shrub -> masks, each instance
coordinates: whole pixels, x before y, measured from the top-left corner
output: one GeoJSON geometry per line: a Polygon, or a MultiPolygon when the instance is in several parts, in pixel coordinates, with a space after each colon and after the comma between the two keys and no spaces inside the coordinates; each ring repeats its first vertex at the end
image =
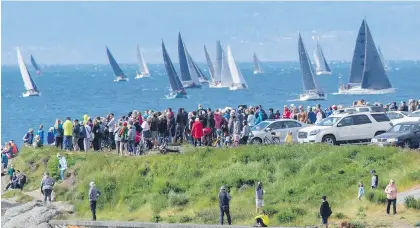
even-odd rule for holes
{"type": "Polygon", "coordinates": [[[170,191],[168,195],[168,197],[169,205],[173,207],[180,206],[185,206],[189,201],[187,197],[184,193],[175,193],[174,191],[170,191]]]}
{"type": "Polygon", "coordinates": [[[154,216],[153,214],[152,221],[152,222],[159,223],[161,220],[162,222],[162,219],[160,215],[159,214],[155,214],[154,216]]]}
{"type": "Polygon", "coordinates": [[[411,208],[415,209],[420,210],[420,199],[416,199],[412,196],[410,196],[405,198],[405,205],[407,208],[411,208]]]}
{"type": "Polygon", "coordinates": [[[353,221],[348,223],[355,228],[365,228],[366,226],[363,222],[359,221],[353,221]]]}
{"type": "Polygon", "coordinates": [[[337,213],[336,213],[334,217],[338,219],[342,219],[346,218],[345,214],[341,212],[337,213]]]}
{"type": "Polygon", "coordinates": [[[278,213],[278,210],[272,207],[268,207],[270,206],[266,207],[265,206],[264,210],[269,217],[270,217],[278,213]]]}
{"type": "Polygon", "coordinates": [[[179,223],[188,223],[192,221],[193,219],[191,217],[187,216],[181,216],[179,220],[179,223]]]}
{"type": "Polygon", "coordinates": [[[388,201],[387,200],[387,199],[385,194],[381,192],[370,192],[367,194],[367,198],[370,202],[379,204],[383,204],[388,201]]]}
{"type": "Polygon", "coordinates": [[[277,219],[279,223],[287,223],[291,222],[296,219],[295,213],[294,215],[292,212],[288,211],[284,211],[279,213],[278,212],[277,219]]]}
{"type": "Polygon", "coordinates": [[[306,215],[306,211],[305,210],[301,208],[297,208],[293,207],[292,210],[292,212],[293,214],[301,216],[306,215]]]}

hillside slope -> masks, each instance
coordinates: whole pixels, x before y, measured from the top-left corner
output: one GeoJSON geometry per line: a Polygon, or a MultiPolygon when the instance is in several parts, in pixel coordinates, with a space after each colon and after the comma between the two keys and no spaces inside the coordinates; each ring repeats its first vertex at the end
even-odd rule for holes
{"type": "MultiPolygon", "coordinates": [[[[217,224],[219,215],[217,197],[220,186],[224,185],[229,186],[232,197],[231,207],[232,219],[235,224],[252,224],[255,213],[255,183],[260,180],[264,183],[266,208],[271,216],[271,224],[292,225],[319,224],[318,214],[321,196],[326,195],[333,211],[333,221],[356,220],[362,223],[374,223],[384,227],[405,224],[413,224],[420,221],[420,213],[407,209],[402,205],[398,205],[399,216],[386,217],[383,191],[390,178],[394,179],[400,191],[407,189],[420,182],[420,152],[394,148],[382,148],[367,146],[348,146],[332,147],[325,145],[284,145],[280,146],[253,146],[225,149],[202,148],[182,154],[160,155],[137,157],[119,157],[112,154],[94,153],[66,153],[69,168],[67,181],[56,185],[57,200],[69,201],[76,206],[76,216],[82,218],[90,218],[89,205],[87,201],[88,185],[92,180],[103,193],[98,202],[98,218],[110,220],[210,223],[217,224]],[[370,172],[374,168],[379,176],[379,189],[375,191],[370,190],[370,172]],[[362,201],[357,200],[358,182],[364,181],[366,194],[362,201]]],[[[58,180],[58,161],[56,156],[59,151],[53,148],[36,149],[25,148],[15,161],[16,165],[28,175],[28,189],[38,188],[42,172],[47,170],[58,180]]]]}

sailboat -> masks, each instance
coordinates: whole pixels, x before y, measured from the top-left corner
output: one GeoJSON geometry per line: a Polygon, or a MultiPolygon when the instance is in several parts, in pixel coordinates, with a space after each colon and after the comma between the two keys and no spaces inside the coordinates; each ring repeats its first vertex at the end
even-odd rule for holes
{"type": "Polygon", "coordinates": [[[184,44],[180,32],[178,35],[178,50],[180,69],[181,75],[181,79],[182,83],[185,88],[201,88],[201,84],[199,81],[197,72],[195,71],[193,63],[184,44]]]}
{"type": "Polygon", "coordinates": [[[338,94],[383,94],[396,92],[389,80],[378,52],[366,20],[364,19],[361,24],[356,42],[351,68],[349,82],[347,85],[340,86],[338,94]]]}
{"type": "Polygon", "coordinates": [[[227,58],[231,76],[233,82],[229,89],[232,90],[248,89],[248,86],[243,76],[234,59],[232,53],[230,46],[228,44],[227,49],[227,58]]]}
{"type": "Polygon", "coordinates": [[[114,58],[112,54],[108,48],[107,46],[106,49],[106,50],[109,61],[113,70],[115,74],[116,78],[114,81],[114,82],[127,81],[128,81],[128,79],[124,74],[114,58]]]}
{"type": "Polygon", "coordinates": [[[35,68],[36,72],[37,75],[41,75],[41,71],[40,68],[36,62],[33,56],[31,55],[30,55],[32,66],[35,68]]]}
{"type": "Polygon", "coordinates": [[[139,63],[140,69],[139,71],[136,71],[136,75],[135,79],[143,78],[146,77],[150,77],[150,73],[146,63],[144,59],[140,50],[139,46],[137,44],[137,55],[139,63]]]}
{"type": "Polygon", "coordinates": [[[229,64],[228,58],[222,48],[222,57],[221,76],[221,80],[220,87],[225,87],[229,88],[233,86],[233,81],[229,64]]]}
{"type": "Polygon", "coordinates": [[[213,81],[209,84],[209,88],[222,88],[222,66],[223,54],[223,50],[221,46],[220,41],[217,41],[216,46],[216,61],[214,67],[213,77],[213,81]]]}
{"type": "Polygon", "coordinates": [[[385,62],[383,54],[379,46],[378,47],[378,53],[384,67],[385,71],[388,71],[389,69],[389,68],[386,62],[385,62]]]}
{"type": "Polygon", "coordinates": [[[24,87],[25,85],[26,92],[22,94],[23,97],[36,96],[40,96],[40,94],[41,94],[33,80],[25,64],[21,53],[19,47],[17,47],[17,55],[19,67],[22,78],[24,82],[24,87]]]}
{"type": "Polygon", "coordinates": [[[332,73],[332,72],[326,60],[320,45],[318,41],[317,42],[317,46],[314,52],[314,58],[316,66],[316,74],[319,75],[331,75],[332,73]]]}
{"type": "Polygon", "coordinates": [[[162,50],[165,67],[169,80],[171,91],[169,95],[166,95],[166,98],[169,99],[182,98],[186,98],[187,93],[186,92],[176,72],[172,62],[168,54],[165,46],[163,40],[162,42],[162,50]]]}
{"type": "Polygon", "coordinates": [[[298,44],[299,56],[300,66],[302,73],[302,79],[303,83],[304,93],[300,95],[300,100],[303,101],[326,100],[326,98],[325,94],[322,89],[320,89],[316,82],[313,71],[313,68],[305,47],[301,36],[299,32],[299,39],[298,44]]]}
{"type": "Polygon", "coordinates": [[[264,73],[260,66],[260,64],[257,56],[255,52],[254,51],[253,58],[254,69],[253,73],[256,74],[254,75],[264,73]]]}
{"type": "Polygon", "coordinates": [[[210,75],[210,85],[213,81],[214,83],[214,67],[210,57],[207,50],[206,46],[204,44],[204,50],[207,64],[210,75]]]}
{"type": "Polygon", "coordinates": [[[191,57],[190,55],[189,57],[194,67],[194,69],[196,73],[198,76],[199,82],[203,84],[205,83],[209,83],[209,80],[201,70],[196,63],[191,57]]]}

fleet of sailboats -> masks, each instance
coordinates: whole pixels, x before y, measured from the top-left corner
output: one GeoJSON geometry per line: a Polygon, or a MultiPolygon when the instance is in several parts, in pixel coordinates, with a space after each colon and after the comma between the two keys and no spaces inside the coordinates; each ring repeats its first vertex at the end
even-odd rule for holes
{"type": "Polygon", "coordinates": [[[22,94],[23,97],[36,96],[40,96],[40,94],[41,94],[31,76],[24,62],[24,60],[20,51],[19,47],[17,47],[17,55],[18,63],[21,75],[24,82],[24,85],[26,90],[27,91],[22,94]]]}
{"type": "Polygon", "coordinates": [[[319,75],[331,75],[332,73],[332,72],[326,60],[320,45],[318,41],[317,42],[317,46],[314,52],[314,58],[316,66],[316,74],[319,75]]]}
{"type": "Polygon", "coordinates": [[[350,73],[349,82],[347,85],[341,85],[338,94],[382,94],[395,92],[395,90],[392,86],[389,80],[379,53],[376,47],[368,25],[364,18],[360,27],[356,41],[350,73]]]}
{"type": "Polygon", "coordinates": [[[303,101],[326,100],[326,97],[323,91],[318,85],[314,76],[314,73],[313,68],[305,47],[301,36],[299,32],[298,49],[300,66],[302,74],[303,87],[304,91],[303,92],[300,96],[300,100],[303,101]]]}
{"type": "Polygon", "coordinates": [[[108,47],[106,47],[106,50],[109,61],[112,68],[114,72],[116,78],[115,78],[114,82],[117,82],[128,81],[128,77],[126,76],[125,75],[118,64],[110,51],[108,47]]]}
{"type": "MultiPolygon", "coordinates": [[[[179,98],[186,98],[187,94],[185,88],[201,88],[203,83],[208,83],[210,88],[229,88],[229,90],[236,90],[247,89],[248,85],[244,77],[233,56],[231,47],[228,45],[225,53],[219,40],[216,43],[216,55],[215,62],[212,61],[206,46],[204,44],[204,51],[209,74],[209,79],[201,70],[189,53],[183,40],[180,32],[178,35],[178,52],[180,71],[180,77],[177,73],[162,40],[162,50],[164,63],[170,86],[170,94],[166,96],[168,99],[179,98]]],[[[391,93],[395,91],[390,82],[386,73],[387,68],[380,47],[376,47],[368,25],[364,18],[359,29],[352,60],[348,85],[340,85],[338,94],[376,94],[391,93]]],[[[302,101],[319,100],[325,100],[327,97],[322,89],[317,82],[315,75],[319,75],[326,74],[331,75],[332,71],[327,61],[318,40],[314,52],[314,60],[316,67],[315,71],[304,44],[300,33],[299,32],[298,46],[299,62],[302,75],[303,92],[298,99],[302,101]]],[[[34,96],[39,96],[40,93],[29,72],[25,64],[21,53],[18,46],[17,54],[20,72],[27,92],[23,93],[23,97],[34,96]]],[[[125,81],[129,80],[120,67],[113,56],[108,47],[106,47],[107,56],[114,73],[116,82],[125,81]]],[[[137,55],[139,68],[136,72],[136,79],[141,78],[150,77],[151,74],[140,49],[139,45],[137,45],[137,55]]],[[[261,67],[259,60],[255,52],[253,54],[253,74],[260,74],[264,72],[261,67]]],[[[30,60],[37,74],[41,74],[40,68],[31,54],[30,60]]]]}
{"type": "Polygon", "coordinates": [[[253,57],[253,61],[254,69],[253,73],[256,75],[256,74],[260,74],[264,73],[262,69],[261,68],[259,60],[255,52],[254,51],[253,57]]]}
{"type": "Polygon", "coordinates": [[[140,50],[139,45],[137,45],[137,56],[139,63],[139,71],[136,71],[136,77],[134,78],[138,79],[141,78],[150,77],[150,73],[147,65],[144,59],[140,50]]]}

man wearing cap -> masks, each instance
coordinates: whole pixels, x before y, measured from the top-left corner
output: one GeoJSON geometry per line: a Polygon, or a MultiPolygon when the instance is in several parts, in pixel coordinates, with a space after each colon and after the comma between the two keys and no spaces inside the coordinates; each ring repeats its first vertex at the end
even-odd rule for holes
{"type": "Polygon", "coordinates": [[[57,156],[57,157],[59,160],[59,165],[58,165],[60,172],[60,176],[61,180],[64,180],[64,173],[67,168],[67,165],[66,158],[58,153],[57,156]]]}
{"type": "Polygon", "coordinates": [[[229,210],[229,203],[231,199],[231,197],[227,191],[226,190],[225,186],[220,187],[219,198],[220,218],[220,224],[223,225],[224,219],[224,214],[226,214],[227,218],[228,224],[231,225],[231,218],[229,210]]]}

